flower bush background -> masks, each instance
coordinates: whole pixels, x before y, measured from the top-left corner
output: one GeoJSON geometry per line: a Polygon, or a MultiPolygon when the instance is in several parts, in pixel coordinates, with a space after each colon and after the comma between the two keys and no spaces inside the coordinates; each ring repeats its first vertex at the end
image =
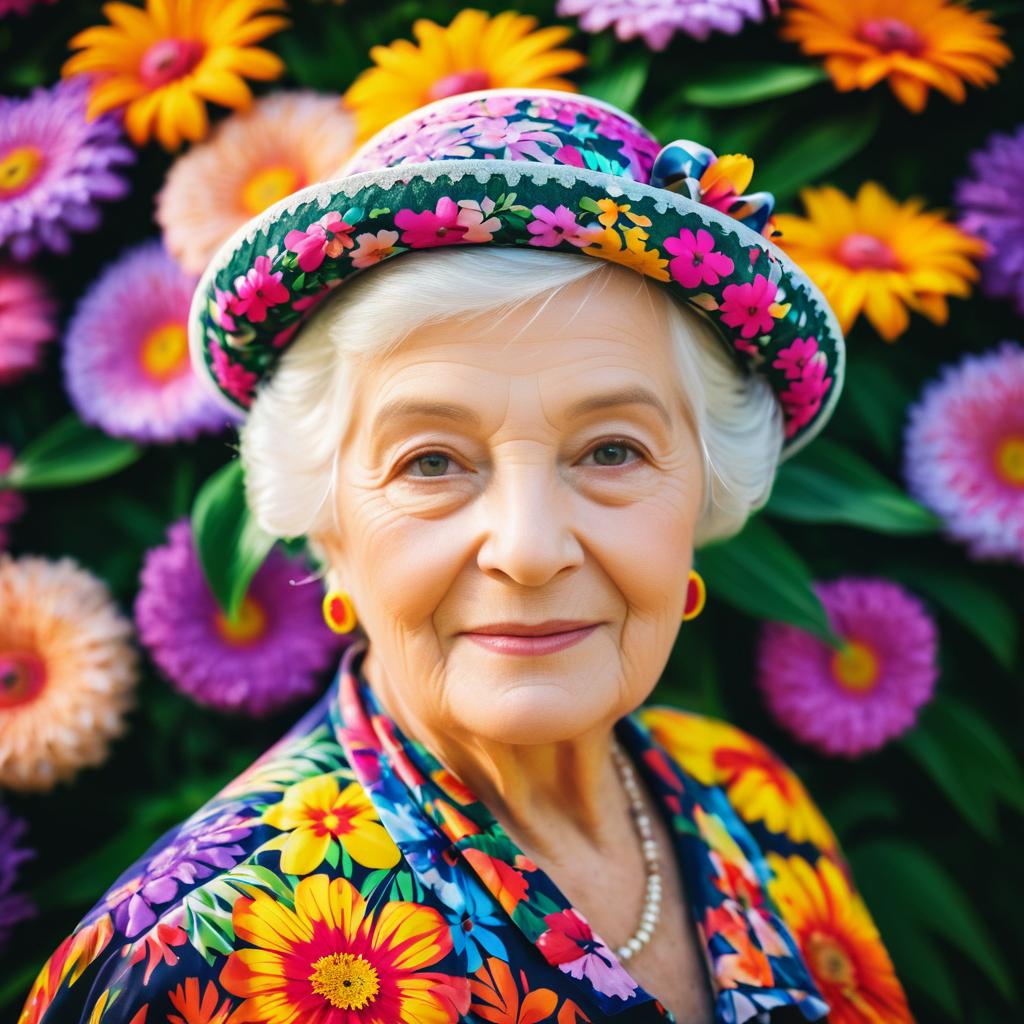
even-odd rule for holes
{"type": "Polygon", "coordinates": [[[1008,1],[981,9],[939,0],[663,0],[523,0],[513,12],[499,4],[204,0],[187,19],[176,0],[150,0],[163,22],[126,3],[0,1],[0,1017],[13,1020],[40,965],[123,867],[276,741],[327,683],[341,643],[319,620],[320,581],[300,542],[273,546],[244,517],[232,421],[208,403],[188,373],[183,324],[195,276],[218,243],[276,198],[326,176],[376,127],[434,97],[489,86],[528,84],[579,89],[633,111],[663,143],[682,138],[753,159],[753,188],[775,193],[778,237],[827,292],[849,334],[845,391],[825,434],[781,469],[770,503],[737,538],[696,553],[709,592],[704,614],[684,626],[655,699],[723,717],[763,738],[797,770],[837,831],[920,1021],[1002,1021],[1020,1001],[1017,875],[1024,803],[1019,726],[1024,667],[1019,641],[1024,598],[1024,230],[1021,106],[1024,9],[1008,1]]]}

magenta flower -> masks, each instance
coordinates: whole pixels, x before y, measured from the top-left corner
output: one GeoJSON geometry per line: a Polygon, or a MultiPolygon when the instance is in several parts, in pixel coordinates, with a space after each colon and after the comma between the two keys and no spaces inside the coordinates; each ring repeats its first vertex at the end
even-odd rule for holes
{"type": "Polygon", "coordinates": [[[936,626],[920,600],[896,584],[882,579],[847,578],[813,585],[824,606],[833,630],[847,641],[847,646],[838,652],[807,632],[787,624],[768,622],[763,627],[757,655],[759,687],[775,719],[798,739],[828,755],[854,758],[875,750],[913,726],[919,709],[931,698],[938,673],[938,636],[936,626]]]}
{"type": "Polygon", "coordinates": [[[213,342],[210,347],[212,362],[212,370],[219,385],[226,391],[247,407],[251,404],[258,376],[239,363],[232,361],[219,343],[213,342]]]}
{"type": "Polygon", "coordinates": [[[827,357],[819,348],[815,337],[796,338],[792,343],[779,351],[772,365],[784,371],[785,376],[790,383],[780,396],[785,412],[785,435],[788,439],[815,416],[834,378],[825,376],[827,369],[827,357]]]}
{"type": "Polygon", "coordinates": [[[530,244],[545,247],[554,247],[564,240],[579,248],[589,245],[593,241],[594,229],[577,223],[575,213],[560,203],[553,212],[543,205],[535,205],[531,211],[536,219],[527,224],[527,229],[534,237],[530,239],[530,244]]]}
{"type": "Polygon", "coordinates": [[[685,287],[692,288],[702,284],[717,285],[722,278],[732,274],[734,267],[732,259],[724,254],[714,250],[714,238],[706,229],[698,229],[697,233],[683,228],[677,237],[668,237],[665,242],[665,248],[676,257],[668,263],[671,276],[685,287]]]}
{"type": "Polygon", "coordinates": [[[775,302],[777,286],[766,277],[759,274],[749,283],[727,285],[723,291],[723,301],[720,308],[722,319],[729,327],[741,327],[741,337],[749,339],[756,335],[770,332],[774,324],[771,309],[775,302]]]}
{"type": "Polygon", "coordinates": [[[355,226],[346,223],[338,212],[330,211],[304,231],[292,230],[287,233],[284,240],[285,248],[298,254],[298,264],[303,272],[311,272],[319,268],[325,257],[335,258],[354,244],[350,235],[355,226]]]}
{"type": "Polygon", "coordinates": [[[7,262],[0,262],[0,386],[13,383],[40,366],[45,345],[57,336],[57,304],[50,295],[43,280],[33,270],[7,262]]]}
{"type": "MultiPolygon", "coordinates": [[[[0,485],[0,552],[7,548],[9,541],[7,526],[23,514],[26,506],[23,497],[15,490],[7,489],[0,485]]],[[[0,443],[0,477],[7,473],[14,461],[14,450],[9,446],[0,443]]]]}
{"type": "Polygon", "coordinates": [[[57,0],[0,0],[0,17],[4,17],[12,13],[21,16],[26,16],[38,3],[53,3],[57,0]]]}
{"type": "Polygon", "coordinates": [[[266,312],[268,308],[287,301],[290,297],[287,287],[282,284],[283,271],[272,272],[271,258],[265,255],[256,257],[254,264],[245,275],[239,275],[234,282],[237,298],[231,305],[231,313],[238,315],[245,315],[253,323],[261,322],[266,319],[266,312]]]}
{"type": "Polygon", "coordinates": [[[321,673],[334,663],[345,639],[329,630],[321,615],[322,594],[313,586],[293,586],[289,581],[307,576],[309,566],[275,547],[253,578],[236,623],[227,622],[208,587],[198,559],[188,517],[171,524],[165,545],[147,551],[134,608],[139,636],[153,660],[175,688],[198,703],[228,712],[260,717],[318,692],[321,673]]]}
{"type": "Polygon", "coordinates": [[[196,279],[182,270],[156,239],[129,248],[105,269],[79,301],[64,338],[63,367],[67,393],[82,419],[111,435],[153,444],[196,439],[201,433],[222,431],[233,421],[193,371],[188,349],[187,318],[196,279]]]}
{"type": "Polygon", "coordinates": [[[438,199],[435,210],[418,213],[408,209],[399,210],[395,216],[395,226],[402,230],[401,241],[414,248],[427,248],[461,243],[468,228],[458,223],[459,206],[449,197],[445,196],[438,199]]]}
{"type": "Polygon", "coordinates": [[[926,385],[917,403],[910,409],[905,433],[904,474],[910,493],[943,520],[948,537],[965,544],[970,555],[979,560],[1009,559],[1024,564],[1024,347],[1015,342],[1007,341],[982,354],[967,354],[960,362],[943,367],[939,377],[926,385]]]}

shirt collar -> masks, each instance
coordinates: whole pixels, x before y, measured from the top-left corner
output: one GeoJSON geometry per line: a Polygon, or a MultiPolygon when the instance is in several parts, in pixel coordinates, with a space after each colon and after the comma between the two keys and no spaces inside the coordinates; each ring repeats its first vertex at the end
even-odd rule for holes
{"type": "MultiPolygon", "coordinates": [[[[651,1020],[669,1020],[668,1010],[636,982],[549,877],[518,849],[492,813],[418,741],[405,735],[383,710],[360,670],[368,643],[362,638],[345,649],[330,701],[332,725],[357,777],[413,871],[456,915],[469,913],[475,902],[454,868],[460,858],[472,869],[473,877],[496,898],[520,933],[548,962],[579,982],[577,1002],[588,1012],[612,1016],[647,1004],[654,1012],[651,1020]]],[[[716,1024],[768,1021],[775,1009],[798,1007],[806,1021],[824,1018],[830,1009],[814,985],[796,943],[767,894],[769,871],[760,849],[719,786],[706,786],[681,768],[634,712],[616,722],[615,732],[662,811],[670,831],[714,995],[716,1024]]]]}

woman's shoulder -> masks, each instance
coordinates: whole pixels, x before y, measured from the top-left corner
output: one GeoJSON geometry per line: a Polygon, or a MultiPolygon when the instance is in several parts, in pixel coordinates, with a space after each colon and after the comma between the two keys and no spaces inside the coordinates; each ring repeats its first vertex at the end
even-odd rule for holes
{"type": "Polygon", "coordinates": [[[377,869],[383,874],[400,859],[400,851],[374,817],[370,800],[354,773],[326,718],[310,715],[186,819],[167,831],[119,876],[40,969],[18,1024],[145,1024],[157,1020],[220,1020],[219,1007],[207,1005],[211,993],[217,1003],[215,977],[223,985],[223,971],[261,900],[290,900],[295,877],[323,871],[342,879],[377,869]]]}

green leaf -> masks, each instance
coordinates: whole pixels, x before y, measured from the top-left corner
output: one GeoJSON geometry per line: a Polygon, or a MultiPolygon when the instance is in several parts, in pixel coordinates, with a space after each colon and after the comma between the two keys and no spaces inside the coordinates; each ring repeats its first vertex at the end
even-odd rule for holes
{"type": "Polygon", "coordinates": [[[700,571],[705,578],[710,598],[718,597],[756,618],[790,623],[810,633],[837,649],[843,642],[830,628],[825,610],[813,589],[810,570],[793,549],[759,516],[748,521],[742,532],[725,542],[714,543],[701,548],[697,556],[700,571]]]}
{"type": "Polygon", "coordinates": [[[143,448],[129,441],[111,437],[81,422],[75,414],[70,414],[20,451],[5,477],[0,477],[0,481],[19,490],[73,486],[108,477],[136,461],[142,454],[143,448]]]}
{"type": "Polygon", "coordinates": [[[930,565],[908,564],[887,567],[886,575],[916,590],[941,607],[979,640],[1005,668],[1012,669],[1016,663],[1018,646],[1019,617],[1012,606],[999,594],[978,581],[972,574],[930,565]]]}
{"type": "Polygon", "coordinates": [[[898,457],[903,441],[903,429],[907,408],[915,394],[894,367],[892,359],[886,358],[879,359],[858,354],[850,357],[844,388],[845,393],[840,408],[854,415],[857,422],[858,433],[870,439],[887,458],[893,460],[898,457]]]}
{"type": "Polygon", "coordinates": [[[793,521],[816,523],[842,523],[879,532],[897,534],[917,534],[934,532],[940,524],[933,514],[921,506],[854,452],[828,439],[820,438],[816,443],[780,466],[766,512],[793,521]]]}
{"type": "Polygon", "coordinates": [[[204,575],[218,604],[230,621],[237,616],[252,578],[264,562],[274,543],[274,538],[260,529],[252,517],[245,500],[243,469],[237,457],[208,479],[200,490],[193,505],[192,520],[194,541],[204,575]]]}
{"type": "Polygon", "coordinates": [[[771,191],[780,205],[794,196],[800,188],[811,183],[840,165],[867,145],[875,135],[880,119],[880,106],[874,102],[841,114],[828,112],[810,123],[796,127],[785,138],[785,143],[767,158],[758,162],[755,183],[757,189],[771,191]]]}
{"type": "MultiPolygon", "coordinates": [[[[851,852],[850,858],[857,881],[870,896],[866,901],[881,921],[885,916],[902,917],[915,931],[914,942],[926,942],[930,934],[941,937],[974,963],[1008,1001],[1015,1002],[1015,989],[1005,959],[959,885],[931,855],[922,848],[906,840],[880,839],[866,843],[851,852]]],[[[900,955],[907,950],[889,949],[898,965],[900,955]]]]}
{"type": "Polygon", "coordinates": [[[652,55],[646,52],[637,52],[615,61],[595,75],[587,79],[583,89],[586,94],[613,104],[628,112],[632,110],[640,96],[647,81],[652,55]]]}
{"type": "Polygon", "coordinates": [[[689,77],[677,95],[682,103],[714,108],[742,106],[798,92],[824,81],[828,77],[823,67],[810,63],[784,63],[763,61],[733,62],[715,64],[704,72],[689,77]]]}

